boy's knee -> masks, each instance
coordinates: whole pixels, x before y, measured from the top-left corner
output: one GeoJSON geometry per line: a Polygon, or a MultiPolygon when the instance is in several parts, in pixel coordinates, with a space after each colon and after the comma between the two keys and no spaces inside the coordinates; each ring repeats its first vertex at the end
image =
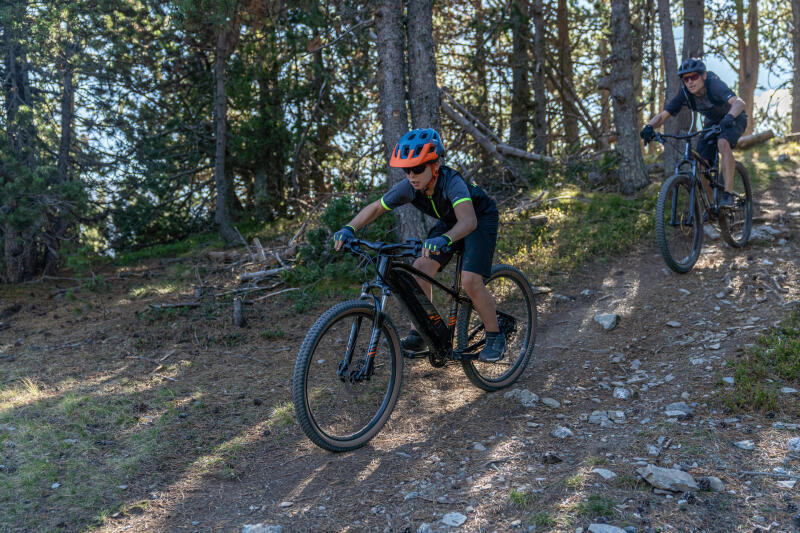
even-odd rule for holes
{"type": "Polygon", "coordinates": [[[471,272],[462,272],[462,286],[465,291],[469,293],[483,286],[483,280],[482,276],[471,272]]]}
{"type": "Polygon", "coordinates": [[[732,151],[732,149],[730,143],[727,139],[721,138],[722,139],[718,139],[717,144],[718,150],[722,153],[728,153],[732,151]]]}

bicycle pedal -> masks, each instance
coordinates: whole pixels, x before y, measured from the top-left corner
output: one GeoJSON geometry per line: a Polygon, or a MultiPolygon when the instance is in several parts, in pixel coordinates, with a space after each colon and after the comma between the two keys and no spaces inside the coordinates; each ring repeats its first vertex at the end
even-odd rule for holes
{"type": "Polygon", "coordinates": [[[427,351],[413,352],[402,350],[402,356],[407,359],[418,359],[427,358],[431,352],[427,351]]]}

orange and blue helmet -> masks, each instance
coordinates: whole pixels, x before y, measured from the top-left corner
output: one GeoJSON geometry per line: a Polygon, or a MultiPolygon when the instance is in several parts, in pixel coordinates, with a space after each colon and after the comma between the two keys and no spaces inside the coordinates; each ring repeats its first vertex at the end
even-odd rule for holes
{"type": "Polygon", "coordinates": [[[416,129],[407,133],[399,140],[394,149],[389,163],[391,167],[400,168],[408,168],[417,166],[429,162],[436,161],[439,157],[444,156],[445,150],[443,143],[439,134],[432,128],[425,129],[416,129]]]}

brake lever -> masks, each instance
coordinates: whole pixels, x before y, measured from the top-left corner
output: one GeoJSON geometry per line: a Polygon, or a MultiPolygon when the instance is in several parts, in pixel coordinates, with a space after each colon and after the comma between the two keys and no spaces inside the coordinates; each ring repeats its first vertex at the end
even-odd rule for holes
{"type": "Polygon", "coordinates": [[[715,135],[717,135],[721,132],[721,128],[717,125],[713,126],[710,131],[703,136],[704,141],[705,140],[709,140],[708,139],[715,135]]]}

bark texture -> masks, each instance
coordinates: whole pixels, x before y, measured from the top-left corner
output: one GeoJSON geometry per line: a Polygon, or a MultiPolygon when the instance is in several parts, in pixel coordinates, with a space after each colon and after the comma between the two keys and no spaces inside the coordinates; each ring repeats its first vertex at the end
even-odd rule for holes
{"type": "Polygon", "coordinates": [[[684,0],[684,41],[682,58],[685,59],[691,57],[702,58],[703,54],[704,9],[704,0],[684,0]]]}
{"type": "MultiPolygon", "coordinates": [[[[674,39],[669,0],[658,0],[659,23],[661,32],[662,54],[665,82],[665,98],[669,99],[675,96],[680,89],[680,81],[677,75],[677,54],[674,39]]],[[[665,176],[670,176],[678,160],[679,155],[677,151],[664,146],[664,164],[665,176]]],[[[677,134],[679,127],[679,117],[669,117],[664,126],[664,132],[668,134],[677,134]]]]}
{"type": "MultiPolygon", "coordinates": [[[[376,4],[375,23],[377,38],[378,64],[379,113],[381,124],[386,158],[388,162],[394,147],[402,135],[408,131],[408,117],[405,98],[405,68],[404,49],[405,37],[403,25],[403,0],[381,0],[376,4]]],[[[397,232],[400,239],[419,237],[419,225],[416,221],[411,206],[405,206],[397,209],[396,216],[397,232]]],[[[388,174],[390,186],[406,178],[403,170],[389,167],[388,174]]]]}
{"type": "Polygon", "coordinates": [[[531,105],[530,98],[530,89],[528,81],[528,44],[530,40],[530,34],[528,24],[528,0],[515,0],[511,8],[512,46],[511,64],[512,68],[512,88],[511,111],[509,144],[516,148],[527,151],[528,135],[528,125],[531,105]]]}
{"type": "Polygon", "coordinates": [[[611,0],[611,43],[612,47],[610,81],[610,91],[613,102],[615,126],[617,134],[617,148],[620,158],[618,167],[620,184],[623,194],[630,194],[650,183],[644,166],[638,133],[636,115],[636,106],[632,68],[630,14],[628,0],[611,0]]]}
{"type": "MultiPolygon", "coordinates": [[[[577,147],[579,140],[578,119],[569,100],[569,95],[573,85],[571,49],[572,45],[569,32],[567,0],[558,0],[557,13],[557,33],[558,37],[557,44],[559,63],[560,92],[562,101],[562,108],[565,137],[565,141],[568,147],[577,147]]],[[[630,47],[630,37],[628,41],[630,47]]]]}
{"type": "Polygon", "coordinates": [[[754,97],[758,79],[758,72],[760,61],[758,34],[758,0],[749,0],[747,11],[747,19],[745,23],[745,9],[743,0],[736,0],[736,30],[739,53],[739,96],[745,103],[745,112],[748,118],[748,122],[744,135],[752,134],[754,121],[754,97]]]}
{"type": "Polygon", "coordinates": [[[791,132],[800,132],[800,0],[792,0],[792,11],[793,15],[792,36],[794,60],[793,69],[792,104],[791,132]]]}
{"type": "Polygon", "coordinates": [[[408,47],[409,86],[411,121],[413,128],[433,128],[440,131],[440,98],[436,74],[435,50],[433,40],[432,9],[432,0],[408,0],[408,22],[407,27],[408,47]]]}
{"type": "Polygon", "coordinates": [[[534,24],[533,55],[534,60],[533,73],[534,106],[533,113],[533,151],[538,154],[546,154],[548,149],[548,128],[546,114],[546,92],[545,88],[546,48],[544,0],[533,0],[532,15],[534,24]]]}
{"type": "Polygon", "coordinates": [[[219,225],[220,234],[227,243],[233,243],[239,239],[232,227],[231,203],[234,195],[232,175],[226,167],[227,143],[227,92],[226,85],[228,60],[239,39],[241,20],[237,10],[231,21],[219,28],[216,42],[214,68],[215,87],[214,94],[215,150],[215,159],[214,172],[216,195],[215,222],[219,225]]]}

